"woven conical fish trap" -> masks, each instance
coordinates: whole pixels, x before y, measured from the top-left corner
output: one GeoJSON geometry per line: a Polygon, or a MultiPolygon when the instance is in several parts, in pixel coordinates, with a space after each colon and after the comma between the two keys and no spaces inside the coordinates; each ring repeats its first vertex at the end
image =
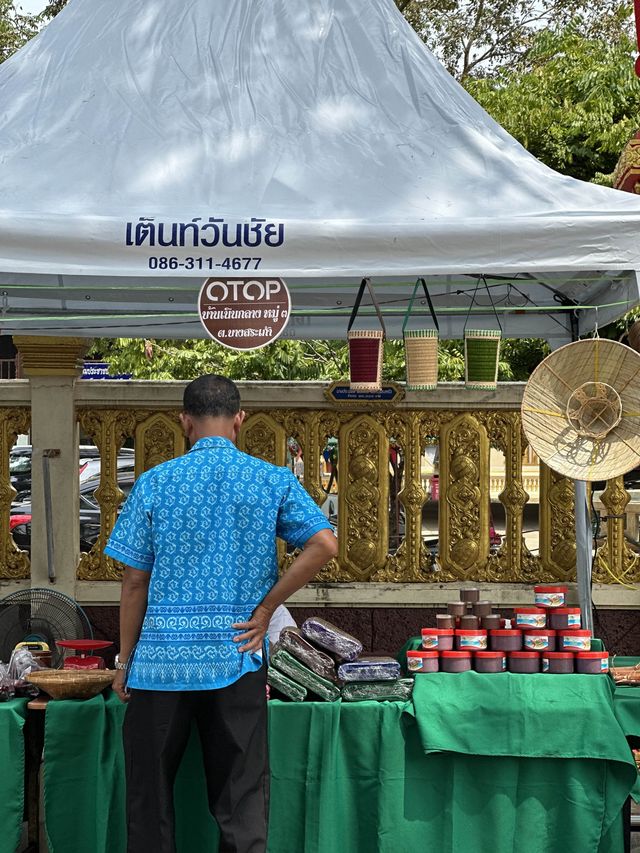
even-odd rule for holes
{"type": "Polygon", "coordinates": [[[609,340],[595,338],[569,344],[552,353],[537,367],[526,386],[522,406],[523,429],[532,447],[542,461],[555,471],[570,478],[587,481],[609,479],[622,474],[640,465],[640,354],[625,345],[609,340]]]}

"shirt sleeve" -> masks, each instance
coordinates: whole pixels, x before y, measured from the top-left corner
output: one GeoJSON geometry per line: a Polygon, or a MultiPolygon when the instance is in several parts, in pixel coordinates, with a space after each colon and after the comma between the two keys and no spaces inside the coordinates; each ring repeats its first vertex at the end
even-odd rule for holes
{"type": "Polygon", "coordinates": [[[145,571],[151,571],[154,564],[154,554],[151,525],[151,504],[148,478],[144,473],[136,482],[117,520],[104,552],[108,556],[133,568],[145,571]]]}
{"type": "Polygon", "coordinates": [[[287,470],[284,493],[279,508],[276,532],[278,536],[295,548],[301,548],[311,536],[324,529],[332,530],[330,523],[306,491],[291,472],[287,470]]]}

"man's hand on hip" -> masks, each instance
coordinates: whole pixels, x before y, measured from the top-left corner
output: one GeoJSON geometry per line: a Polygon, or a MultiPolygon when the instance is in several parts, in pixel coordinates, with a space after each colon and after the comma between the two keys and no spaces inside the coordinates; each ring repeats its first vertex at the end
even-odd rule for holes
{"type": "Polygon", "coordinates": [[[244,632],[234,637],[234,643],[245,643],[239,647],[239,652],[256,652],[261,650],[268,628],[272,613],[268,608],[262,605],[258,605],[249,621],[242,623],[234,623],[231,627],[244,632]]]}

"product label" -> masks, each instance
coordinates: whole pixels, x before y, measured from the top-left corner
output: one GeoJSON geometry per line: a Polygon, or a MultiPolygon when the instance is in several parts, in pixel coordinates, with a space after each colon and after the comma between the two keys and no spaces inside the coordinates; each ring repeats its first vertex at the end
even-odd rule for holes
{"type": "Polygon", "coordinates": [[[460,636],[459,639],[460,649],[467,649],[486,650],[487,646],[487,636],[473,636],[460,636]]]}
{"type": "Polygon", "coordinates": [[[519,626],[523,626],[537,628],[542,628],[546,627],[546,614],[521,614],[517,614],[516,624],[519,626]]]}
{"type": "Polygon", "coordinates": [[[608,657],[603,657],[601,660],[601,671],[605,673],[609,671],[609,666],[608,657]]]}
{"type": "Polygon", "coordinates": [[[422,645],[423,649],[430,650],[437,649],[439,645],[439,637],[436,635],[422,635],[422,645]]]}
{"type": "Polygon", "coordinates": [[[503,656],[502,659],[502,670],[505,671],[506,671],[507,667],[507,660],[506,656],[503,656]]]}
{"type": "Polygon", "coordinates": [[[578,651],[590,651],[591,643],[590,637],[564,636],[562,642],[565,650],[578,651]]]}
{"type": "Polygon", "coordinates": [[[422,670],[423,663],[422,658],[412,657],[407,659],[407,667],[408,671],[415,672],[422,670]]]}
{"type": "Polygon", "coordinates": [[[548,672],[549,670],[549,659],[543,657],[542,662],[542,672],[548,672]]]}
{"type": "Polygon", "coordinates": [[[536,651],[541,651],[549,648],[549,637],[544,635],[536,636],[529,636],[525,635],[524,642],[525,649],[536,651]]]}
{"type": "Polygon", "coordinates": [[[568,628],[580,628],[581,620],[580,614],[568,614],[567,619],[567,624],[568,628]]]}
{"type": "Polygon", "coordinates": [[[535,593],[535,603],[537,606],[548,607],[563,607],[565,602],[565,597],[563,593],[535,593]]]}

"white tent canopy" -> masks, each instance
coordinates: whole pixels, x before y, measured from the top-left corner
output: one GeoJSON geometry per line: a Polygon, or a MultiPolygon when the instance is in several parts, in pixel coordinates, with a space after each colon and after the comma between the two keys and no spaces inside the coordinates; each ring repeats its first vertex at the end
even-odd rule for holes
{"type": "MultiPolygon", "coordinates": [[[[427,277],[444,337],[460,337],[477,276],[486,275],[507,336],[545,336],[558,344],[621,315],[639,301],[640,198],[563,177],[538,162],[487,115],[436,61],[389,0],[126,0],[73,0],[40,35],[0,67],[0,282],[2,331],[185,337],[204,335],[196,313],[197,292],[207,275],[240,275],[234,264],[262,276],[284,276],[292,292],[293,316],[287,335],[306,338],[343,337],[360,278],[372,277],[391,336],[400,334],[402,315],[417,276],[427,277]]],[[[472,326],[496,324],[485,290],[476,304],[488,316],[474,316],[472,326]]]]}

